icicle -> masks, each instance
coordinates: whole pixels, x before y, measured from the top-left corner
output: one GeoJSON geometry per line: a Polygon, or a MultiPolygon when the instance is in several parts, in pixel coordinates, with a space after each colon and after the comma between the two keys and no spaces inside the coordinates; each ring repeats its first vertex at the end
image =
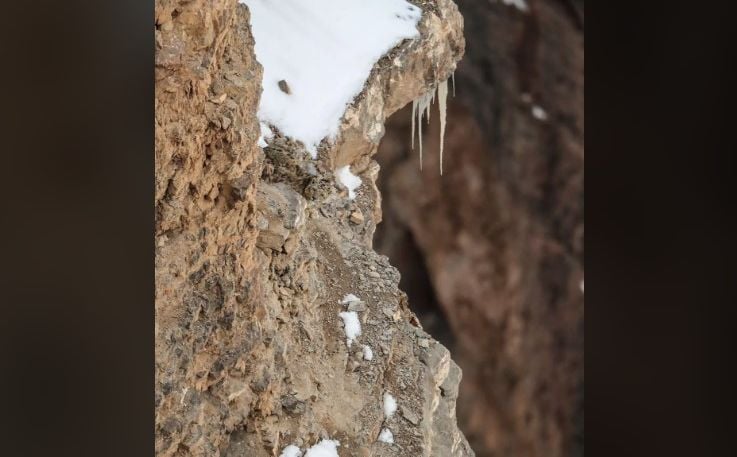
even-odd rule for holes
{"type": "Polygon", "coordinates": [[[420,100],[420,106],[417,114],[418,116],[418,127],[419,149],[420,167],[420,171],[422,171],[423,154],[422,139],[422,115],[424,107],[423,106],[423,102],[424,96],[420,100]]]}
{"type": "Polygon", "coordinates": [[[411,147],[413,151],[414,149],[414,143],[415,133],[414,135],[415,127],[415,119],[417,107],[417,102],[415,99],[412,103],[412,109],[411,130],[411,147]]]}
{"type": "Polygon", "coordinates": [[[426,109],[427,123],[430,124],[431,108],[433,101],[433,97],[435,92],[434,88],[430,93],[426,94],[427,99],[426,100],[426,109]]]}
{"type": "Polygon", "coordinates": [[[456,84],[454,78],[454,72],[455,74],[454,70],[451,74],[452,92],[453,97],[455,97],[455,92],[456,84]]]}
{"type": "Polygon", "coordinates": [[[417,116],[416,123],[419,125],[418,130],[420,153],[420,170],[422,170],[423,155],[422,136],[422,124],[423,116],[426,115],[429,110],[429,107],[431,98],[431,94],[425,94],[418,99],[417,103],[416,116],[417,116]]]}
{"type": "MultiPolygon", "coordinates": [[[[412,149],[414,149],[414,137],[415,125],[417,125],[418,131],[420,166],[420,170],[422,170],[423,160],[422,125],[423,117],[427,116],[427,121],[429,124],[430,118],[431,104],[433,103],[435,96],[435,88],[432,91],[421,96],[417,100],[413,101],[412,108],[412,149]]],[[[447,84],[445,93],[447,94],[447,84]]]]}
{"type": "Polygon", "coordinates": [[[446,80],[439,84],[438,89],[439,110],[440,120],[440,175],[442,175],[443,167],[443,154],[444,138],[446,122],[447,97],[448,91],[448,81],[446,80]]]}

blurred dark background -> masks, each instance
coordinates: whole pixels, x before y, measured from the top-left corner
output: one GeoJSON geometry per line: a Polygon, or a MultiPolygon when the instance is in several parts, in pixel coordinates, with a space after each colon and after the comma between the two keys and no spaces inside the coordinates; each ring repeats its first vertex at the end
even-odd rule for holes
{"type": "Polygon", "coordinates": [[[390,119],[377,158],[382,168],[378,183],[383,197],[384,218],[375,235],[375,249],[388,256],[402,274],[401,287],[408,293],[411,305],[428,331],[450,348],[463,373],[458,406],[459,424],[479,457],[583,456],[584,402],[584,291],[584,2],[556,0],[518,1],[456,0],[465,20],[466,53],[455,74],[455,97],[449,96],[444,151],[444,176],[439,175],[439,116],[434,105],[430,125],[424,127],[424,170],[419,169],[419,150],[410,150],[411,108],[405,108],[390,119]]]}

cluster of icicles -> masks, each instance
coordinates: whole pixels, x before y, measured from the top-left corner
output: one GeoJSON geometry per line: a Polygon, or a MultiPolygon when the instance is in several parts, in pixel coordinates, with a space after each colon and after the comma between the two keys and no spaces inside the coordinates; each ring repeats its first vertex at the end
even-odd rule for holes
{"type": "MultiPolygon", "coordinates": [[[[422,121],[424,116],[426,116],[428,125],[430,121],[431,106],[435,100],[436,93],[437,91],[438,104],[440,119],[440,176],[443,172],[443,149],[446,120],[448,85],[448,79],[438,84],[437,88],[432,90],[418,99],[413,101],[412,106],[412,116],[411,129],[412,133],[411,144],[412,150],[414,150],[415,124],[418,124],[419,153],[420,163],[420,170],[422,170],[423,153],[422,138],[422,121]]],[[[453,96],[455,96],[455,87],[454,74],[451,74],[451,80],[453,88],[453,96]]]]}

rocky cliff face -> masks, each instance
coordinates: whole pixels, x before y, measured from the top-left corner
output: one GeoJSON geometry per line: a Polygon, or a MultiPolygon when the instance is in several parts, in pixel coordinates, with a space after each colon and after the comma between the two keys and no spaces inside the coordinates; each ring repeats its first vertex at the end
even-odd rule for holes
{"type": "Polygon", "coordinates": [[[447,79],[463,53],[462,18],[451,0],[412,2],[423,8],[419,39],[403,43],[377,63],[363,91],[345,115],[336,143],[321,149],[317,160],[312,160],[302,146],[278,135],[263,150],[256,145],[260,132],[255,112],[259,99],[262,70],[254,57],[248,9],[234,0],[157,0],[156,5],[156,373],[156,453],[163,456],[206,455],[274,457],[289,443],[305,449],[322,439],[339,440],[339,456],[471,456],[472,452],[456,425],[455,406],[461,373],[446,349],[425,332],[407,305],[406,295],[398,289],[399,273],[371,248],[374,230],[381,217],[380,196],[375,186],[379,166],[373,161],[387,116],[447,79]],[[334,171],[345,164],[364,181],[353,201],[336,181],[334,171]],[[352,311],[358,315],[362,331],[349,345],[339,312],[352,311]],[[387,392],[397,400],[397,412],[387,418],[382,401],[387,392]],[[385,427],[393,433],[393,444],[376,440],[385,427]],[[354,294],[359,300],[341,304],[346,294],[354,294]]]}
{"type": "Polygon", "coordinates": [[[449,101],[443,177],[437,175],[438,123],[433,121],[426,130],[424,172],[420,172],[417,153],[407,146],[411,128],[408,108],[391,119],[378,157],[382,170],[379,186],[385,197],[384,221],[377,232],[376,247],[400,268],[412,304],[433,332],[439,311],[449,323],[447,330],[438,324],[465,374],[457,411],[462,427],[478,456],[560,456],[583,455],[583,187],[584,157],[583,76],[584,60],[582,2],[541,1],[515,2],[529,5],[525,10],[489,0],[458,0],[465,20],[466,54],[455,75],[457,96],[449,101]]]}

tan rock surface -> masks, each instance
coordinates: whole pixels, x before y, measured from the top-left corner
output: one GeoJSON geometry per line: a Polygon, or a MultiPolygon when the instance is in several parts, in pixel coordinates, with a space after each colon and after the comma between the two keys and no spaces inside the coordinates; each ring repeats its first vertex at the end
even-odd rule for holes
{"type": "Polygon", "coordinates": [[[306,447],[325,437],[340,440],[340,456],[473,456],[455,422],[455,404],[460,371],[444,348],[421,329],[398,285],[399,273],[370,248],[372,236],[382,211],[375,183],[379,167],[372,161],[388,115],[448,77],[463,52],[462,20],[452,1],[422,2],[421,39],[400,45],[377,64],[361,96],[347,112],[337,143],[321,148],[318,161],[311,161],[302,146],[278,135],[263,151],[255,145],[260,131],[255,114],[260,92],[261,69],[254,57],[246,7],[234,1],[157,1],[156,6],[156,373],[156,453],[162,456],[277,456],[288,443],[306,447]],[[362,325],[362,335],[348,348],[339,313],[346,308],[339,302],[347,293],[357,294],[366,308],[357,312],[362,325]],[[347,200],[345,190],[335,183],[333,170],[348,163],[363,181],[355,200],[347,200]],[[406,415],[383,416],[381,398],[390,391],[406,415]],[[376,441],[382,426],[393,430],[394,445],[376,441]],[[363,358],[362,345],[371,346],[374,356],[370,361],[363,358]]]}

